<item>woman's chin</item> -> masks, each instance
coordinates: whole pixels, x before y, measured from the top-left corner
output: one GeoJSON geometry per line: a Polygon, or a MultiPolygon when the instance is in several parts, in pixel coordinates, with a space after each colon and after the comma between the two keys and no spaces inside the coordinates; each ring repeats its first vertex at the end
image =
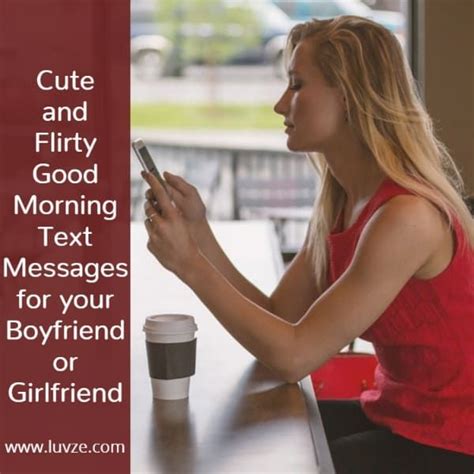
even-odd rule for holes
{"type": "Polygon", "coordinates": [[[297,152],[301,151],[298,145],[298,144],[294,139],[293,141],[291,136],[288,136],[287,141],[287,147],[290,151],[297,152]]]}
{"type": "Polygon", "coordinates": [[[290,151],[295,152],[303,152],[314,151],[306,147],[302,146],[302,144],[295,141],[290,138],[292,137],[288,137],[287,142],[287,147],[290,151]]]}
{"type": "Polygon", "coordinates": [[[318,146],[320,144],[310,143],[302,143],[295,140],[290,136],[288,136],[287,141],[287,147],[290,151],[295,152],[321,152],[322,147],[318,146]]]}

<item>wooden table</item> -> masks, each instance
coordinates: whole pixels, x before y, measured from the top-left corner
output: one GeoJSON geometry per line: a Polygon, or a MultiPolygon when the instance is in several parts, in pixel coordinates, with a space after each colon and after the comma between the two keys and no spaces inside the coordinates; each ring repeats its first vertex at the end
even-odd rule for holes
{"type": "MultiPolygon", "coordinates": [[[[173,275],[161,267],[146,249],[147,236],[142,223],[132,223],[132,318],[132,375],[132,472],[172,474],[277,473],[334,473],[316,402],[309,377],[299,384],[287,384],[279,380],[226,332],[193,293],[173,275]],[[143,327],[144,318],[148,315],[168,312],[190,314],[195,317],[198,327],[196,374],[192,377],[189,399],[177,401],[158,401],[152,399],[146,360],[143,327]]],[[[214,222],[213,228],[224,249],[242,273],[267,294],[275,287],[283,268],[273,227],[266,221],[214,222]]]]}

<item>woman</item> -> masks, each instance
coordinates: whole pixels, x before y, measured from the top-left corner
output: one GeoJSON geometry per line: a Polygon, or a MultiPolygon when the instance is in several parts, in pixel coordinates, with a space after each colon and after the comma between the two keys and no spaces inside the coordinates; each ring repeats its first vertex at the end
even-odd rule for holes
{"type": "Polygon", "coordinates": [[[376,372],[376,389],[363,392],[360,402],[319,403],[337,474],[359,473],[472,472],[474,448],[474,391],[473,258],[474,232],[472,219],[460,196],[462,181],[450,156],[433,134],[432,123],[416,94],[416,88],[398,42],[390,32],[369,20],[350,16],[327,20],[315,20],[295,26],[290,34],[287,48],[289,84],[274,110],[285,118],[288,149],[307,152],[321,175],[321,185],[306,241],[270,297],[265,296],[237,271],[216,242],[205,218],[205,209],[195,189],[179,177],[165,174],[174,205],[152,175],[143,175],[150,185],[145,206],[149,239],[148,248],[162,264],[189,285],[220,322],[246,348],[288,382],[295,382],[312,372],[357,336],[373,342],[379,362],[376,372]]]}

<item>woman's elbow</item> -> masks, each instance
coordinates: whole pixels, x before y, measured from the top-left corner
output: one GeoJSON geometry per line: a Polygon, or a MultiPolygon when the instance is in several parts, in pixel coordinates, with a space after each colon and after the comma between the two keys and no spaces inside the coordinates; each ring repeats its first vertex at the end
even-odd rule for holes
{"type": "Polygon", "coordinates": [[[285,344],[280,346],[273,354],[273,367],[276,371],[281,379],[288,383],[297,383],[309,374],[311,370],[308,370],[308,362],[307,358],[301,349],[296,332],[296,325],[292,324],[293,332],[285,339],[285,344]]]}
{"type": "Polygon", "coordinates": [[[287,384],[295,384],[299,382],[303,377],[302,377],[297,374],[285,374],[285,377],[284,375],[283,379],[287,384]]]}
{"type": "Polygon", "coordinates": [[[297,383],[309,374],[307,370],[305,370],[301,361],[298,357],[294,357],[290,358],[287,358],[285,365],[280,372],[282,379],[287,383],[297,383]]]}

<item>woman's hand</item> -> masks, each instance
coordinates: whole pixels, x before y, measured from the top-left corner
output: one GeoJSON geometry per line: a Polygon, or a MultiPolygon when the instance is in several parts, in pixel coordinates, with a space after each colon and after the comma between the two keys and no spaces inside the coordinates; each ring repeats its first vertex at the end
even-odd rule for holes
{"type": "MultiPolygon", "coordinates": [[[[164,176],[166,181],[168,194],[189,227],[192,236],[199,245],[205,231],[208,227],[206,217],[206,208],[197,189],[181,177],[165,171],[164,176]]],[[[147,199],[151,205],[155,205],[152,189],[148,189],[145,194],[147,199]]]]}
{"type": "Polygon", "coordinates": [[[144,203],[146,217],[145,224],[149,237],[147,246],[149,250],[163,266],[174,273],[182,279],[185,272],[191,269],[194,262],[200,258],[200,252],[197,243],[193,238],[182,214],[173,204],[165,189],[153,175],[142,171],[142,175],[151,188],[147,193],[148,200],[144,203]]]}

